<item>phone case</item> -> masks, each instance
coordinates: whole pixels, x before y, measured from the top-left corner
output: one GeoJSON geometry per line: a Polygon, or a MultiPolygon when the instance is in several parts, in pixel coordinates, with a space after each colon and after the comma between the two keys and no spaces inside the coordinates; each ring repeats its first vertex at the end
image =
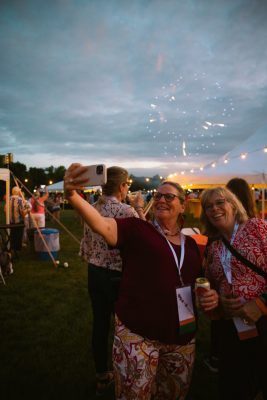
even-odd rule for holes
{"type": "Polygon", "coordinates": [[[87,166],[87,170],[80,176],[88,180],[84,183],[84,186],[101,186],[105,184],[107,180],[106,167],[104,164],[98,164],[96,165],[91,165],[87,166]]]}

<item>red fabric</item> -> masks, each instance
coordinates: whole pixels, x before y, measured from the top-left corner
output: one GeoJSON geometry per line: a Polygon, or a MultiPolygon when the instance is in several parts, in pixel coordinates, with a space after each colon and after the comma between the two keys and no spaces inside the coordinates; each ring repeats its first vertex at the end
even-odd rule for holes
{"type": "Polygon", "coordinates": [[[43,200],[40,198],[39,197],[36,201],[33,197],[32,199],[31,197],[30,202],[32,206],[31,213],[34,214],[44,214],[45,212],[44,200],[43,200]],[[35,205],[36,203],[36,207],[35,205]],[[38,204],[39,203],[41,204],[38,204]]]}
{"type": "MultiPolygon", "coordinates": [[[[175,288],[181,285],[173,255],[165,238],[148,222],[134,218],[116,219],[118,230],[118,246],[120,250],[123,263],[123,275],[120,290],[119,298],[116,305],[116,313],[123,324],[133,332],[145,337],[170,344],[186,344],[194,337],[194,333],[179,336],[179,324],[175,288]]],[[[182,277],[185,285],[194,285],[195,280],[201,273],[201,266],[200,255],[195,241],[187,235],[185,245],[185,257],[182,269],[182,277]]],[[[180,246],[175,246],[179,257],[180,257],[180,246]]]]}
{"type": "MultiPolygon", "coordinates": [[[[261,219],[253,218],[240,226],[232,244],[243,256],[267,272],[267,223],[261,219]]],[[[232,281],[233,295],[240,296],[247,300],[257,297],[261,294],[267,292],[267,283],[265,279],[254,272],[233,256],[231,258],[232,281]]],[[[214,241],[209,247],[207,261],[207,276],[211,282],[211,284],[220,294],[230,294],[231,290],[230,286],[225,276],[221,262],[220,257],[223,245],[222,241],[214,241]]]]}

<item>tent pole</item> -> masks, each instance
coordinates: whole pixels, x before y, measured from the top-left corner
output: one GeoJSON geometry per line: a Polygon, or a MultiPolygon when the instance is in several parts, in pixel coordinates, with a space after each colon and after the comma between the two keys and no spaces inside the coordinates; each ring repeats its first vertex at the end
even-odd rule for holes
{"type": "Polygon", "coordinates": [[[264,221],[265,213],[265,190],[266,189],[262,188],[262,218],[264,221]]]}
{"type": "Polygon", "coordinates": [[[10,222],[10,209],[9,205],[10,201],[10,174],[6,180],[6,224],[9,224],[10,222]]]}

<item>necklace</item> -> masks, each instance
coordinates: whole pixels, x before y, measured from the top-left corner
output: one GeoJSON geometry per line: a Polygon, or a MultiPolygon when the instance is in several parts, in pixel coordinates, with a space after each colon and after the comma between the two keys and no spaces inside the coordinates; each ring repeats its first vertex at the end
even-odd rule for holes
{"type": "Polygon", "coordinates": [[[154,227],[162,234],[165,236],[167,236],[171,237],[175,236],[180,233],[180,230],[178,226],[176,226],[176,230],[175,233],[171,234],[170,232],[171,231],[167,229],[162,227],[157,221],[158,220],[154,220],[153,223],[154,227]]]}

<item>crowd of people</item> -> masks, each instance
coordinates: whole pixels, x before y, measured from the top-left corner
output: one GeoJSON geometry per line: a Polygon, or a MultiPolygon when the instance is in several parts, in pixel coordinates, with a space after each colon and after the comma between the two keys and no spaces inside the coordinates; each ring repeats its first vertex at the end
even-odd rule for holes
{"type": "MultiPolygon", "coordinates": [[[[133,196],[128,197],[130,182],[128,171],[119,167],[107,168],[107,180],[101,191],[84,195],[83,174],[85,167],[79,164],[73,164],[67,169],[64,179],[65,196],[84,222],[84,233],[80,248],[80,256],[88,263],[88,289],[93,318],[91,345],[96,374],[95,383],[97,396],[105,395],[108,388],[114,383],[116,400],[185,399],[190,388],[196,353],[196,335],[200,313],[204,313],[211,321],[210,354],[204,361],[212,370],[218,372],[218,395],[220,400],[254,400],[260,391],[263,399],[267,400],[267,386],[265,369],[267,349],[267,222],[258,217],[257,202],[247,182],[240,178],[234,178],[224,187],[217,187],[186,194],[180,185],[172,181],[163,181],[153,195],[150,216],[145,211],[145,205],[151,199],[144,199],[140,192],[133,196]],[[202,233],[205,237],[205,253],[201,250],[195,235],[182,233],[187,199],[200,199],[202,233]],[[197,295],[194,284],[198,277],[207,277],[210,286],[197,295]],[[109,338],[114,329],[111,367],[110,360],[109,338]]],[[[46,208],[50,207],[51,213],[59,220],[62,201],[62,195],[49,196],[48,192],[37,192],[27,201],[19,188],[14,186],[10,200],[10,222],[18,227],[11,230],[11,246],[16,251],[20,251],[24,240],[25,231],[33,224],[41,228],[45,227],[46,208]]]]}
{"type": "MultiPolygon", "coordinates": [[[[46,224],[46,219],[50,218],[50,216],[56,220],[60,220],[60,211],[62,207],[63,199],[62,193],[53,194],[49,194],[46,187],[44,191],[40,189],[36,190],[28,199],[19,186],[14,186],[11,191],[9,202],[10,243],[9,248],[12,260],[17,257],[23,246],[27,246],[28,241],[32,239],[33,230],[45,228],[46,224]]],[[[4,200],[5,202],[4,211],[6,214],[6,195],[4,200]]]]}

